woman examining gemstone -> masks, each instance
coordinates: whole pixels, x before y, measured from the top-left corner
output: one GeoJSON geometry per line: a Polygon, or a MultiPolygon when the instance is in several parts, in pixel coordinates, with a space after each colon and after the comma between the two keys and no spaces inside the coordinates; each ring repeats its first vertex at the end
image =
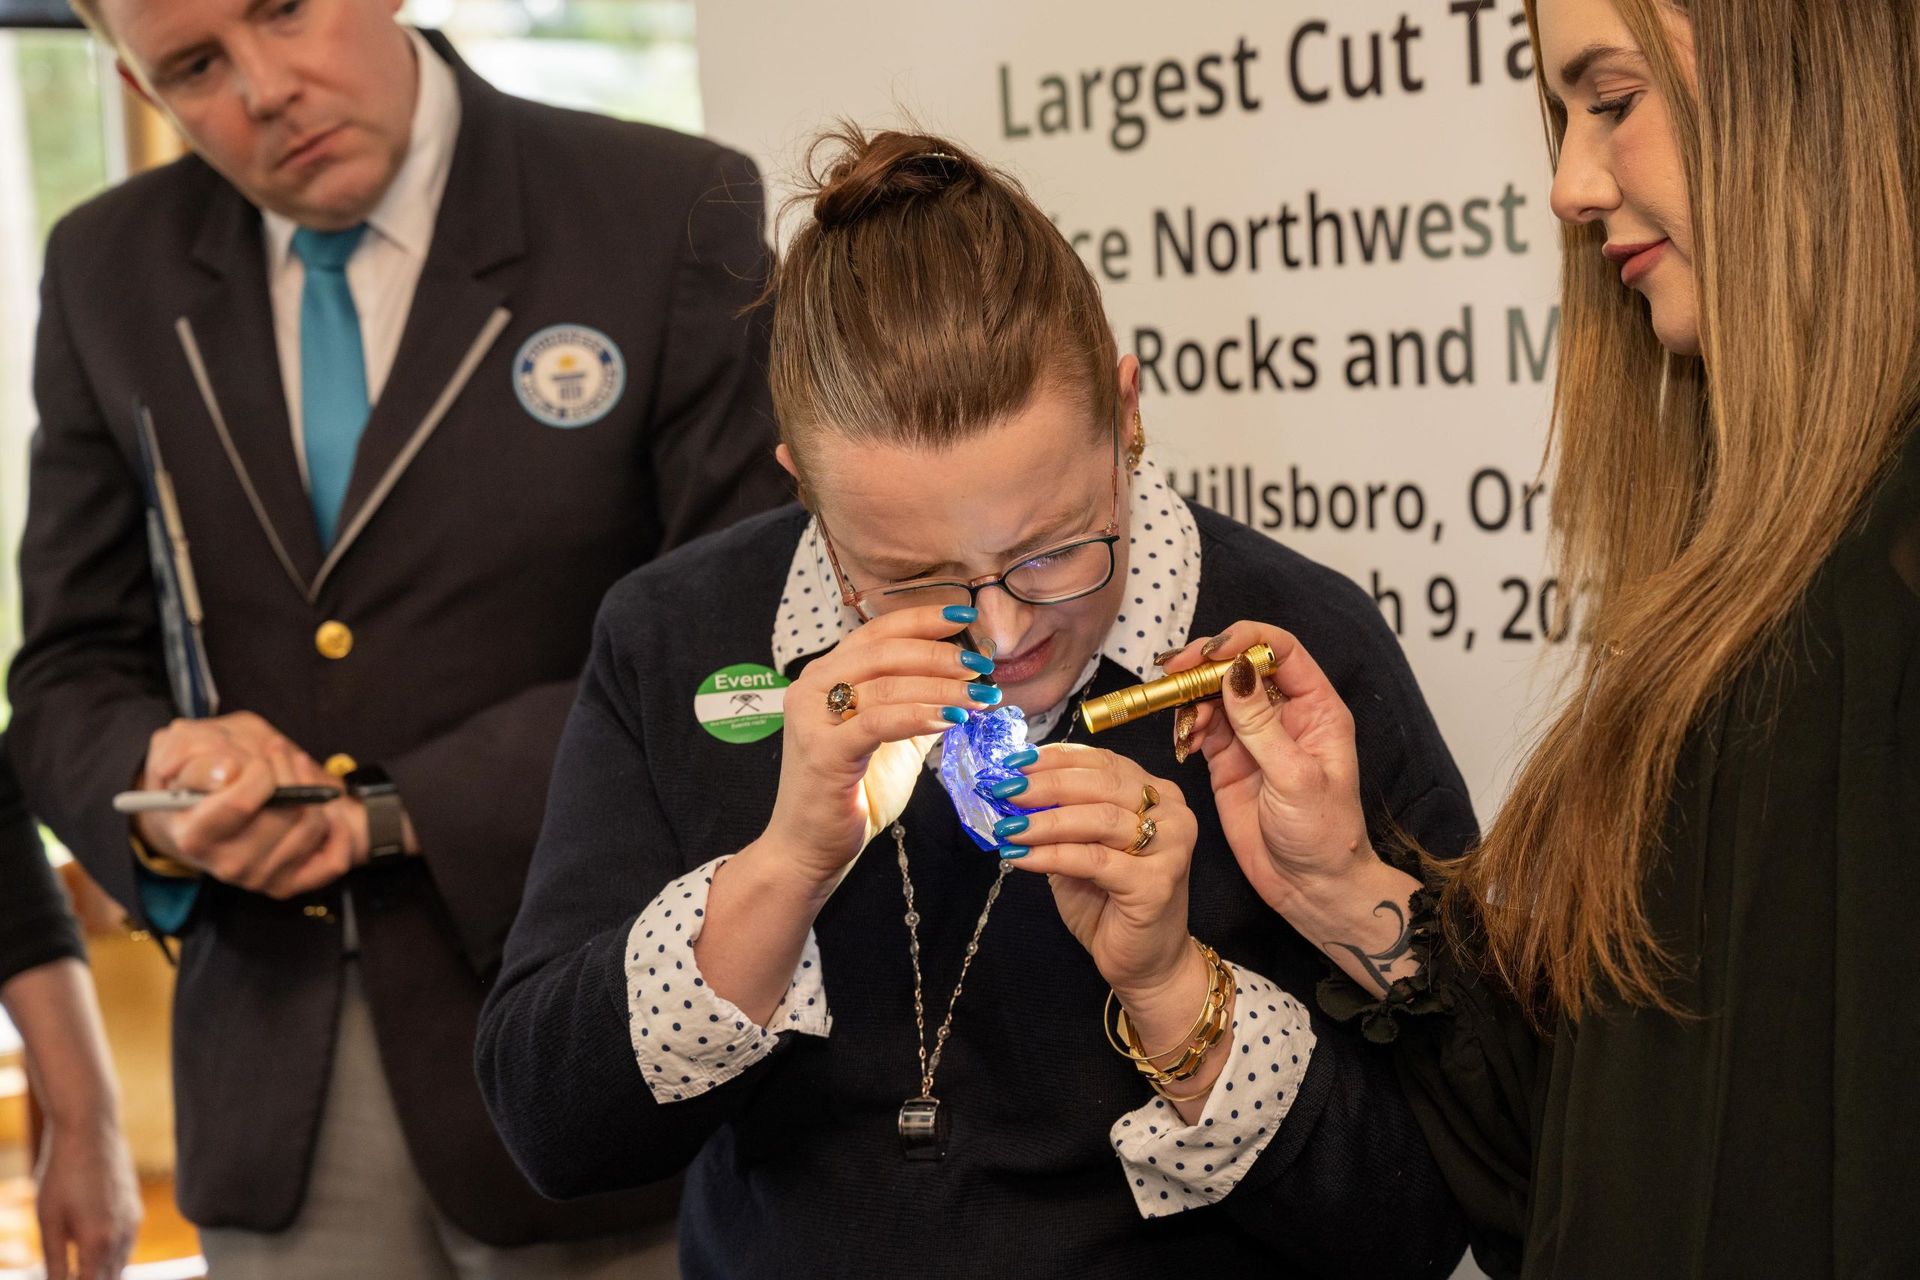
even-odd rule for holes
{"type": "MultiPolygon", "coordinates": [[[[1173,494],[1144,450],[1135,361],[1119,359],[1092,278],[1065,240],[1013,181],[938,137],[850,131],[827,138],[803,224],[775,272],[771,377],[787,466],[805,503],[684,548],[631,575],[605,602],[591,664],[558,757],[546,826],[479,1039],[479,1072],[499,1128],[537,1187],[568,1197],[687,1173],[680,1242],[686,1275],[967,1274],[1162,1276],[1197,1264],[1221,1274],[1447,1275],[1463,1246],[1462,1226],[1387,1067],[1299,1000],[1326,968],[1315,949],[1279,926],[1237,867],[1221,828],[1235,819],[1161,718],[1116,727],[1091,746],[1068,714],[1077,700],[1157,676],[1156,660],[1192,645],[1227,660],[1241,648],[1203,642],[1238,617],[1271,618],[1342,658],[1330,677],[1363,716],[1365,820],[1376,837],[1398,826],[1436,849],[1462,849],[1474,830],[1465,790],[1392,636],[1365,594],[1343,578],[1173,494]],[[1001,811],[964,826],[942,778],[982,769],[953,790],[1001,811]]],[[[1231,682],[1255,690],[1260,676],[1243,654],[1231,682]]]]}

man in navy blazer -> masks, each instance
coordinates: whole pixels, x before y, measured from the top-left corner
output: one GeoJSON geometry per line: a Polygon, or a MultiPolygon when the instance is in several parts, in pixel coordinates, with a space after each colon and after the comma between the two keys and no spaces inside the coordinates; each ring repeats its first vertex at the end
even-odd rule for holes
{"type": "Polygon", "coordinates": [[[181,1208],[201,1227],[214,1276],[636,1274],[673,1201],[671,1188],[556,1205],[533,1193],[492,1131],[471,1071],[475,1017],[518,904],[557,742],[607,586],[664,549],[784,500],[764,380],[764,322],[744,313],[766,276],[760,183],[745,157],[697,138],[513,99],[481,81],[441,38],[398,25],[395,0],[94,0],[76,7],[118,51],[125,76],[172,118],[197,154],[124,183],[63,220],[48,248],[34,382],[39,414],[22,559],[26,641],[10,673],[11,750],[34,807],[139,924],[180,939],[175,1058],[181,1208]],[[137,413],[146,417],[173,487],[202,612],[206,666],[220,715],[177,721],[147,543],[137,413]],[[125,819],[110,807],[115,792],[137,786],[209,792],[189,811],[125,819]],[[276,785],[341,784],[347,797],[319,808],[266,807],[276,785]]]}

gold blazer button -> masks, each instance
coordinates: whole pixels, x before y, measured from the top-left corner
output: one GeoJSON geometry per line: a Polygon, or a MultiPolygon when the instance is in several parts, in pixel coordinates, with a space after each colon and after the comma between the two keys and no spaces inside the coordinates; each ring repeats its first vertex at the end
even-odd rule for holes
{"type": "Polygon", "coordinates": [[[332,660],[344,659],[352,651],[354,640],[352,631],[342,622],[330,620],[323,623],[317,630],[315,637],[316,648],[321,655],[332,660]]]}
{"type": "Polygon", "coordinates": [[[336,778],[344,778],[358,769],[358,762],[351,756],[344,753],[336,753],[328,758],[323,766],[327,773],[336,778]]]}

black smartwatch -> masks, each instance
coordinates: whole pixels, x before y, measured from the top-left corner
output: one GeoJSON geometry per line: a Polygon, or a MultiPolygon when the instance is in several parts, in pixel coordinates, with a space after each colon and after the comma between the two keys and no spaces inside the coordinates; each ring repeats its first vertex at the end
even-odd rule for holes
{"type": "Polygon", "coordinates": [[[404,810],[397,786],[383,769],[370,765],[358,768],[346,775],[343,780],[349,795],[363,803],[367,813],[370,861],[404,856],[404,810]]]}

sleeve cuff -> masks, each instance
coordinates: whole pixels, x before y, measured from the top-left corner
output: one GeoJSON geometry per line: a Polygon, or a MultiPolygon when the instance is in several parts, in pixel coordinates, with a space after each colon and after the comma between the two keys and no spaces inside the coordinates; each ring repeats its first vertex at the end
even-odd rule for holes
{"type": "Polygon", "coordinates": [[[197,870],[172,858],[149,849],[141,839],[130,831],[127,837],[136,863],[135,882],[140,912],[146,926],[162,936],[178,936],[185,927],[198,898],[201,875],[197,870]]]}
{"type": "Polygon", "coordinates": [[[1397,1038],[1404,1020],[1431,1014],[1449,1014],[1453,1008],[1451,993],[1435,980],[1434,965],[1442,935],[1439,894],[1428,886],[1414,891],[1408,901],[1410,950],[1419,963],[1413,976],[1396,980],[1381,997],[1367,990],[1337,968],[1321,981],[1316,992],[1321,1009],[1336,1022],[1346,1023],[1358,1019],[1363,1037],[1375,1044],[1390,1044],[1397,1038]]]}
{"type": "Polygon", "coordinates": [[[1177,1109],[1159,1097],[1118,1120],[1109,1132],[1142,1218],[1163,1216],[1220,1202],[1239,1184],[1279,1129],[1305,1075],[1316,1040],[1306,1012],[1289,994],[1256,973],[1233,965],[1236,979],[1235,1015],[1228,1040],[1215,1050],[1229,1055],[1197,1123],[1185,1125],[1177,1109]]]}
{"type": "Polygon", "coordinates": [[[700,934],[713,875],[727,859],[709,862],[668,885],[637,918],[627,937],[625,965],[630,1040],[643,1076],[655,1101],[663,1104],[693,1098],[731,1080],[775,1051],[782,1033],[791,1032],[826,1037],[831,1028],[817,941],[810,930],[789,989],[763,1027],[707,985],[695,961],[694,945],[700,934]]]}
{"type": "Polygon", "coordinates": [[[169,856],[153,851],[136,835],[130,833],[128,838],[134,857],[143,870],[161,879],[198,880],[201,872],[169,856]]]}

